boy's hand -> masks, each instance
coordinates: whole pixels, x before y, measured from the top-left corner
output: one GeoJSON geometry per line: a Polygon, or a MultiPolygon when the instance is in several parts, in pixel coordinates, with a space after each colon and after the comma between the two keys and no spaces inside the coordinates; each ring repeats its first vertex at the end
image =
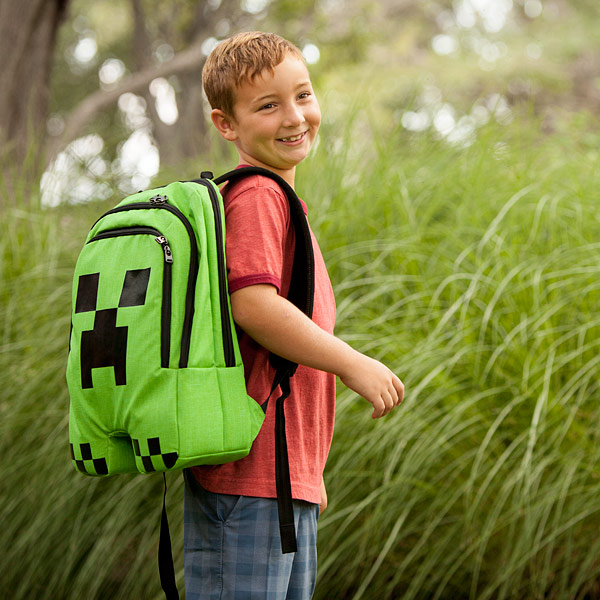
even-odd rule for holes
{"type": "Polygon", "coordinates": [[[402,382],[393,372],[380,362],[357,352],[354,359],[348,366],[347,373],[340,375],[341,382],[371,403],[374,409],[371,418],[379,418],[391,412],[393,408],[402,402],[404,395],[404,386],[402,382]]]}
{"type": "Polygon", "coordinates": [[[321,497],[319,509],[319,516],[327,507],[328,501],[327,494],[324,482],[324,480],[322,480],[321,487],[321,497]]]}

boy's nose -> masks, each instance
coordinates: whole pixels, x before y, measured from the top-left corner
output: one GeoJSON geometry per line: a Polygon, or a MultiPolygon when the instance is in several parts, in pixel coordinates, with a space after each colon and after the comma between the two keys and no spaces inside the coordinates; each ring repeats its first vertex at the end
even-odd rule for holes
{"type": "Polygon", "coordinates": [[[293,127],[297,126],[303,123],[305,119],[303,114],[301,110],[296,106],[292,105],[288,109],[285,114],[283,124],[284,126],[293,127]]]}

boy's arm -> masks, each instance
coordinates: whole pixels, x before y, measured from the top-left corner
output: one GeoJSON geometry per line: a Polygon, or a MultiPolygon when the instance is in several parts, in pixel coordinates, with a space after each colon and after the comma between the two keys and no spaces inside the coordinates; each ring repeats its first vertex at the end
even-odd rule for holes
{"type": "Polygon", "coordinates": [[[278,294],[276,287],[266,284],[246,286],[232,293],[231,300],[234,321],[253,339],[268,350],[291,361],[310,367],[336,374],[346,386],[355,391],[373,406],[372,418],[378,418],[387,414],[403,400],[404,387],[400,379],[383,364],[356,351],[340,339],[324,331],[289,301],[278,294]]]}

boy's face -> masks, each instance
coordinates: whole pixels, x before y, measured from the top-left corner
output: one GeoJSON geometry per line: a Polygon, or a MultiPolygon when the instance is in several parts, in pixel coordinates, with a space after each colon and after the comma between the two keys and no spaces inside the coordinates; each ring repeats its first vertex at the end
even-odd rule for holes
{"type": "Polygon", "coordinates": [[[251,165],[265,167],[278,173],[293,185],[295,166],[306,157],[315,138],[321,121],[320,109],[310,81],[309,73],[303,61],[289,54],[272,72],[264,71],[251,81],[246,81],[237,86],[233,115],[228,117],[217,109],[213,111],[213,121],[223,136],[235,144],[242,160],[251,165]]]}

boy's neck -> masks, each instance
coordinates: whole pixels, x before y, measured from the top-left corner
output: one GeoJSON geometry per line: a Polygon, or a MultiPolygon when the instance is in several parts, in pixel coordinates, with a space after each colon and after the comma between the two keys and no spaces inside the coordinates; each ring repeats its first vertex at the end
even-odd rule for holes
{"type": "Polygon", "coordinates": [[[292,169],[284,170],[276,169],[269,165],[260,163],[260,161],[250,161],[241,156],[240,157],[240,166],[255,166],[267,169],[273,172],[281,177],[294,189],[295,179],[295,165],[292,169]]]}

